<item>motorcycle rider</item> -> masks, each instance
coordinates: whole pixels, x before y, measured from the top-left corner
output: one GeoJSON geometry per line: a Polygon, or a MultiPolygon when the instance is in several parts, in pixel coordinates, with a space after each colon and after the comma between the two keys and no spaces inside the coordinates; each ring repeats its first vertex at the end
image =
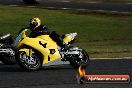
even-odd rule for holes
{"type": "Polygon", "coordinates": [[[34,38],[40,35],[47,34],[49,34],[50,33],[48,27],[46,27],[46,26],[41,24],[41,20],[39,18],[35,17],[34,17],[30,19],[29,24],[29,29],[31,30],[30,37],[34,37],[34,38]]]}
{"type": "MultiPolygon", "coordinates": [[[[41,20],[39,18],[35,17],[34,17],[30,19],[29,23],[29,27],[25,28],[28,29],[30,29],[31,30],[30,37],[33,37],[34,38],[40,35],[49,34],[50,37],[55,41],[56,41],[57,44],[61,47],[62,47],[62,49],[68,48],[67,47],[67,46],[63,41],[62,37],[55,31],[54,31],[50,33],[48,27],[42,24],[41,25],[41,20]]],[[[25,29],[24,27],[22,30],[25,29]]]]}

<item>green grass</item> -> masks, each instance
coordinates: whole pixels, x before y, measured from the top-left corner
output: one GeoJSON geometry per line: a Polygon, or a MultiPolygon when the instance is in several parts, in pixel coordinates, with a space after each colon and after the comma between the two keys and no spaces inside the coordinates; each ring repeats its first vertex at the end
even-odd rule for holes
{"type": "Polygon", "coordinates": [[[132,56],[132,15],[116,14],[97,13],[93,12],[86,11],[82,11],[62,10],[51,10],[36,8],[16,7],[0,6],[0,33],[4,34],[5,33],[12,33],[12,35],[16,36],[16,33],[23,27],[29,26],[28,25],[29,19],[35,16],[36,17],[38,17],[43,20],[41,21],[48,26],[50,31],[51,31],[55,30],[61,34],[63,34],[71,32],[78,32],[78,34],[76,44],[78,46],[80,46],[85,49],[89,52],[91,57],[123,57],[127,55],[128,53],[128,56],[132,56]],[[126,53],[124,54],[121,53],[126,53]]]}

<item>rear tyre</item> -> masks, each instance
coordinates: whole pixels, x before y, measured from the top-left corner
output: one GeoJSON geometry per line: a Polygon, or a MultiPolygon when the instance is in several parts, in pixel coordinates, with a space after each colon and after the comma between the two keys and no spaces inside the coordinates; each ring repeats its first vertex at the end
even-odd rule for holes
{"type": "Polygon", "coordinates": [[[32,53],[31,57],[27,56],[25,52],[20,51],[17,56],[18,56],[16,59],[18,63],[19,66],[23,69],[27,71],[34,71],[40,69],[42,66],[42,61],[40,57],[41,56],[36,53],[32,53]]]}
{"type": "Polygon", "coordinates": [[[1,48],[5,49],[3,48],[8,49],[11,50],[9,51],[13,53],[4,53],[0,54],[0,60],[1,60],[3,64],[8,65],[15,65],[17,63],[15,57],[15,53],[16,55],[17,49],[15,47],[11,46],[5,46],[7,47],[3,47],[1,48]]]}
{"type": "Polygon", "coordinates": [[[80,58],[77,56],[71,58],[73,59],[69,61],[71,66],[78,69],[80,65],[82,68],[86,68],[89,62],[89,56],[85,50],[83,48],[81,52],[80,51],[82,58],[80,58]]]}

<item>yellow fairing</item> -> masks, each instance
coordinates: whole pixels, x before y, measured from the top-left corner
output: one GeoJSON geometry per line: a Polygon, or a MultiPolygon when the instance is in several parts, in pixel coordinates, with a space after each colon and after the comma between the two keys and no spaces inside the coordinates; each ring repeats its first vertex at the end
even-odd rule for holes
{"type": "Polygon", "coordinates": [[[29,49],[23,48],[25,49],[21,49],[18,51],[22,51],[26,52],[27,56],[29,56],[29,49]]]}
{"type": "Polygon", "coordinates": [[[72,39],[72,37],[71,36],[66,36],[63,40],[67,45],[72,39]]]}
{"type": "Polygon", "coordinates": [[[28,29],[24,29],[26,30],[23,30],[21,34],[23,39],[24,37],[25,39],[26,35],[25,32],[29,30],[28,29]]]}
{"type": "MultiPolygon", "coordinates": [[[[57,48],[57,44],[48,36],[50,35],[40,35],[42,36],[38,36],[37,38],[32,38],[26,37],[18,44],[18,48],[19,48],[23,45],[27,45],[33,48],[34,49],[38,50],[43,56],[43,64],[45,64],[54,60],[61,58],[60,54],[57,48]],[[50,50],[48,49],[55,49],[56,52],[54,54],[50,54],[50,50]],[[41,44],[46,44],[46,47],[42,47],[44,46],[41,44]]],[[[28,55],[30,54],[26,52],[30,51],[26,49],[20,49],[20,51],[25,51],[27,54],[28,55]]]]}

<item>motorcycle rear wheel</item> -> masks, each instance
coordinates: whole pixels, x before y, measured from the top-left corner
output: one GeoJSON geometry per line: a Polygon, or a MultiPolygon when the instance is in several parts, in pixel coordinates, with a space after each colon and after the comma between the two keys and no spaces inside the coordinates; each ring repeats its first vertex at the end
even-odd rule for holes
{"type": "Polygon", "coordinates": [[[15,56],[12,56],[12,57],[7,54],[3,54],[5,55],[1,55],[1,59],[0,59],[3,64],[8,65],[15,65],[16,63],[15,56]]]}
{"type": "Polygon", "coordinates": [[[78,69],[80,65],[82,68],[86,68],[89,62],[90,61],[89,56],[85,50],[83,48],[81,52],[83,56],[83,58],[81,58],[81,59],[77,57],[73,57],[72,60],[69,61],[71,66],[78,69]]]}
{"type": "Polygon", "coordinates": [[[1,56],[0,60],[3,64],[8,65],[15,65],[17,63],[15,58],[15,53],[16,55],[17,49],[15,47],[11,46],[5,46],[1,48],[5,49],[3,48],[7,49],[8,48],[12,50],[12,52],[14,55],[10,55],[6,53],[4,53],[0,54],[0,58],[1,56]]]}
{"type": "Polygon", "coordinates": [[[34,53],[30,56],[32,57],[27,56],[25,52],[20,51],[17,56],[18,56],[16,59],[18,63],[18,64],[23,70],[30,71],[34,71],[40,69],[42,66],[42,61],[40,57],[38,57],[40,56],[36,54],[38,53],[34,53]]]}

